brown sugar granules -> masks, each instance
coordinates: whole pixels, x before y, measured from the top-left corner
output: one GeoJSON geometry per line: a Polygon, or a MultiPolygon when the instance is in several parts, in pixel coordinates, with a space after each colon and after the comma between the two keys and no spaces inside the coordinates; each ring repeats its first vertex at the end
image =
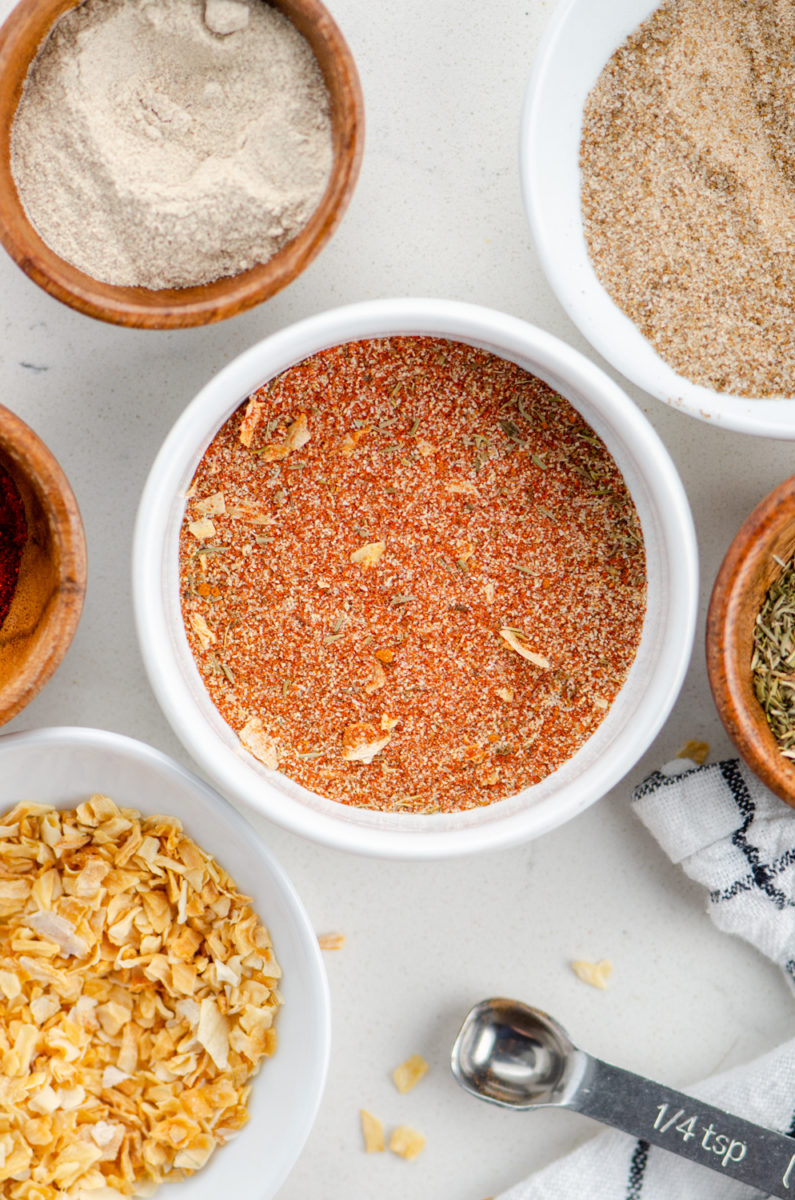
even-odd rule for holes
{"type": "Polygon", "coordinates": [[[795,396],[795,138],[795,5],[777,0],[667,0],[611,57],[586,103],[581,148],[583,220],[590,255],[602,284],[666,362],[687,379],[718,391],[753,397],[795,396]]]}
{"type": "Polygon", "coordinates": [[[216,434],[198,468],[188,495],[180,543],[180,572],[185,629],[200,675],[221,715],[255,757],[318,793],[340,802],[379,810],[427,812],[467,809],[511,795],[540,780],[573,755],[603,719],[635,657],[644,616],[645,558],[639,520],[621,475],[605,446],[570,404],[520,367],[477,348],[430,337],[399,337],[351,343],[325,350],[287,370],[252,396],[216,434]]]}

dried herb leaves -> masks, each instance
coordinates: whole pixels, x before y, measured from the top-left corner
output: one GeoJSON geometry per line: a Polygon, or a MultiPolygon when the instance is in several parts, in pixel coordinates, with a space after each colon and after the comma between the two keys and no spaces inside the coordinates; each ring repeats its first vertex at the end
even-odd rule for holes
{"type": "Polygon", "coordinates": [[[784,756],[795,760],[795,560],[784,566],[778,578],[769,589],[755,623],[752,662],[754,692],[765,714],[768,723],[784,756]]]}

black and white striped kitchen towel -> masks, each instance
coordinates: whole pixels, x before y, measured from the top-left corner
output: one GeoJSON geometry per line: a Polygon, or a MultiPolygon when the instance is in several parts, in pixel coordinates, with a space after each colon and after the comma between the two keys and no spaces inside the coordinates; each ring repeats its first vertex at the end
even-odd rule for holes
{"type": "MultiPolygon", "coordinates": [[[[634,809],[672,860],[708,890],[708,911],[719,928],[747,939],[780,965],[790,987],[795,991],[795,813],[774,796],[736,759],[696,768],[680,758],[648,777],[634,792],[634,809]]],[[[599,1135],[574,1152],[501,1195],[498,1200],[657,1200],[750,1200],[762,1193],[627,1136],[613,1131],[599,1135]]],[[[751,1063],[728,1071],[688,1090],[693,1096],[795,1137],[795,1039],[751,1063]]]]}

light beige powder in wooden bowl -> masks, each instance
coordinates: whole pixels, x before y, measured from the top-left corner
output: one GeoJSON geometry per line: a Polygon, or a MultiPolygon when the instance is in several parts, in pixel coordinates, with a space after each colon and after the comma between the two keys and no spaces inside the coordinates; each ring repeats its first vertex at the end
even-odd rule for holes
{"type": "Polygon", "coordinates": [[[158,288],[201,285],[265,262],[306,224],[323,195],[333,163],[328,93],[318,64],[307,42],[285,16],[260,0],[89,0],[61,17],[31,67],[12,131],[12,171],[26,212],[42,238],[63,258],[102,282],[158,288]]]}
{"type": "Polygon", "coordinates": [[[582,207],[586,239],[596,272],[611,296],[672,367],[685,378],[717,391],[752,397],[795,396],[795,5],[768,0],[668,0],[613,54],[586,103],[581,147],[582,207]]]}

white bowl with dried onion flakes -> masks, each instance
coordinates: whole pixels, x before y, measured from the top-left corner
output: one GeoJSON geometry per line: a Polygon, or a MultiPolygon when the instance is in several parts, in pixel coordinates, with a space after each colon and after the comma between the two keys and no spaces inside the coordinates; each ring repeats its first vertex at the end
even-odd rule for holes
{"type": "Polygon", "coordinates": [[[330,1025],[328,988],[316,937],[290,881],[242,818],[206,785],[167,757],[132,739],[92,729],[57,728],[0,736],[0,911],[4,932],[0,954],[0,1091],[5,1123],[0,1138],[0,1184],[4,1197],[69,1200],[114,1200],[118,1195],[151,1194],[158,1176],[178,1168],[162,1195],[189,1200],[214,1200],[223,1192],[262,1200],[273,1195],[290,1171],[312,1126],[326,1078],[330,1025]],[[133,1180],[146,1176],[149,1184],[136,1193],[133,1180]]]}
{"type": "Polygon", "coordinates": [[[366,302],[314,316],[273,335],[232,362],[203,389],[178,420],[158,454],[140,504],[133,551],[133,591],[139,640],[150,682],[168,719],[185,746],[222,790],[294,832],[340,849],[391,858],[430,859],[493,849],[531,839],[569,820],[603,795],[632,768],[661,727],[679,692],[691,652],[697,600],[697,558],[693,525],[685,493],[669,455],[648,421],[617,385],[587,359],[557,339],[520,320],[479,306],[441,300],[402,299],[366,302]],[[314,793],[250,755],[211,701],[197,669],[185,631],[180,603],[179,539],[190,483],[210,441],[229,417],[260,385],[321,349],[356,340],[406,334],[445,338],[479,347],[520,365],[569,400],[603,441],[623,475],[639,516],[646,548],[648,602],[640,645],[627,678],[598,729],[568,761],[533,787],[484,806],[448,813],[384,812],[337,802],[314,793]]]}

